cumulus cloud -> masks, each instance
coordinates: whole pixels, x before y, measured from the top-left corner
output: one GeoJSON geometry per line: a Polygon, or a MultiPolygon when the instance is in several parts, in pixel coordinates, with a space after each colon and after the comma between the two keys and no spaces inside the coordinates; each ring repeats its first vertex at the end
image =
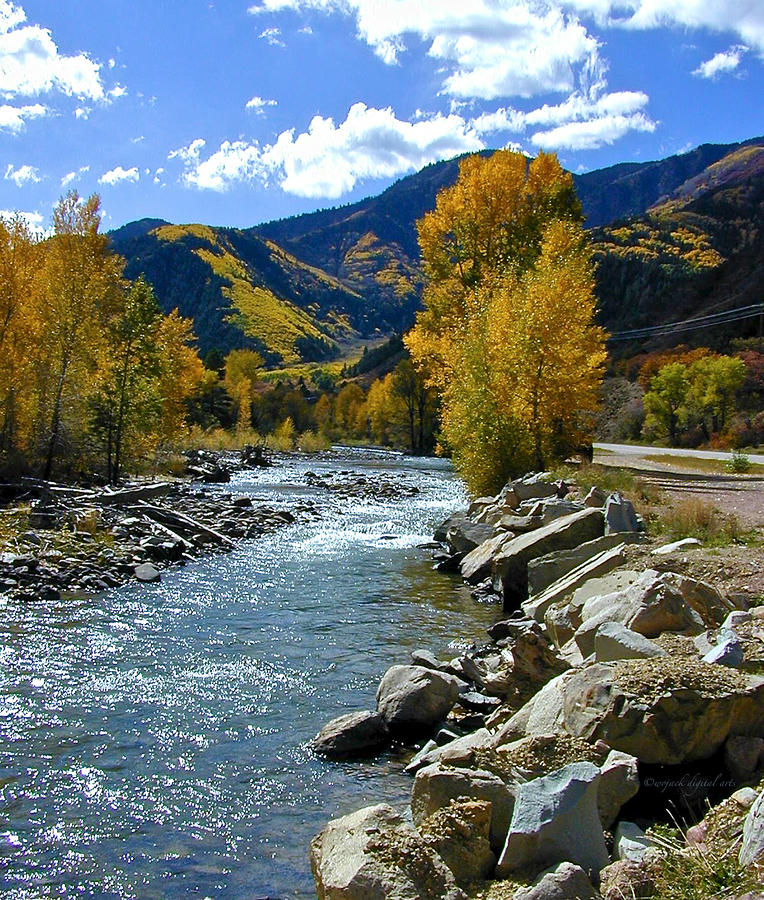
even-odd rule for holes
{"type": "Polygon", "coordinates": [[[350,14],[355,18],[359,37],[387,64],[395,64],[407,47],[405,41],[408,36],[428,43],[430,56],[445,65],[444,90],[452,96],[490,99],[502,96],[528,96],[551,91],[569,91],[575,86],[576,70],[598,55],[599,44],[573,13],[562,11],[559,4],[533,0],[440,0],[436,3],[423,3],[418,0],[315,0],[263,0],[249,9],[251,14],[306,9],[350,14]]]}
{"type": "Polygon", "coordinates": [[[26,24],[26,15],[22,7],[6,0],[0,1],[0,92],[7,97],[40,95],[56,90],[66,95],[92,100],[104,100],[105,93],[100,74],[101,66],[84,53],[62,56],[49,30],[38,25],[26,24]]]}
{"type": "Polygon", "coordinates": [[[41,180],[38,169],[28,165],[22,165],[17,169],[10,163],[5,170],[4,179],[14,182],[18,188],[30,183],[39,183],[41,180]]]}
{"type": "Polygon", "coordinates": [[[20,107],[5,104],[0,106],[0,129],[6,129],[12,132],[17,133],[23,129],[27,121],[47,115],[48,111],[46,107],[40,104],[29,105],[20,107]]]}
{"type": "Polygon", "coordinates": [[[0,217],[6,220],[10,220],[18,216],[26,222],[31,231],[41,235],[46,233],[46,229],[43,228],[44,219],[42,215],[37,212],[1,209],[0,212],[0,217]]]}
{"type": "Polygon", "coordinates": [[[254,111],[258,115],[263,115],[266,107],[273,107],[277,106],[277,101],[270,99],[264,99],[258,96],[253,96],[246,104],[246,109],[254,111]]]}
{"type": "Polygon", "coordinates": [[[179,157],[187,163],[184,181],[199,188],[222,191],[238,181],[267,183],[273,177],[285,192],[300,196],[336,198],[353,189],[358,182],[373,178],[391,178],[438,160],[484,148],[478,132],[457,115],[435,115],[412,122],[398,119],[392,109],[371,108],[357,102],[351,107],[345,120],[338,125],[330,118],[314,116],[307,131],[296,135],[294,129],[282,132],[274,143],[264,146],[244,141],[225,141],[216,152],[203,161],[197,153],[179,157]]]}
{"type": "Polygon", "coordinates": [[[632,131],[653,132],[657,125],[641,112],[631,115],[607,114],[584,121],[572,121],[546,131],[540,131],[533,134],[532,139],[534,144],[546,150],[568,149],[573,150],[584,150],[595,149],[605,144],[611,144],[632,131]]]}
{"type": "Polygon", "coordinates": [[[113,169],[103,174],[99,179],[99,184],[111,186],[124,182],[134,183],[138,181],[140,177],[139,171],[137,167],[132,167],[129,169],[125,169],[121,166],[118,166],[113,169]]]}
{"type": "Polygon", "coordinates": [[[715,79],[721,75],[735,70],[739,65],[743,54],[747,52],[749,48],[742,45],[731,47],[726,51],[720,52],[716,54],[711,58],[703,62],[694,70],[692,74],[698,77],[709,79],[715,79]]]}
{"type": "Polygon", "coordinates": [[[60,185],[63,188],[67,187],[75,181],[79,177],[89,172],[91,167],[87,165],[65,175],[61,180],[60,185]]]}
{"type": "Polygon", "coordinates": [[[201,151],[206,145],[206,141],[200,137],[191,142],[188,146],[179,148],[171,151],[168,155],[168,160],[179,159],[186,163],[193,163],[198,161],[201,151]]]}

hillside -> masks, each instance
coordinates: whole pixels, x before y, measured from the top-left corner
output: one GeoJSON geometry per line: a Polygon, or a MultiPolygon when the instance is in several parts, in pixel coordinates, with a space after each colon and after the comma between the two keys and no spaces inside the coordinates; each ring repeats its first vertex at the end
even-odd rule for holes
{"type": "MultiPolygon", "coordinates": [[[[658,324],[701,314],[735,308],[761,302],[764,284],[764,145],[742,145],[677,186],[670,196],[653,206],[643,215],[592,231],[598,265],[598,289],[602,322],[612,331],[658,324]]],[[[757,321],[735,324],[733,333],[720,328],[692,333],[688,339],[716,346],[732,334],[738,335],[759,327],[757,321]]]]}
{"type": "MultiPolygon", "coordinates": [[[[111,233],[115,248],[126,257],[128,277],[144,274],[153,285],[164,309],[178,308],[193,319],[202,351],[248,346],[259,349],[271,365],[337,357],[344,338],[365,338],[407,330],[419,306],[423,284],[414,223],[434,205],[438,191],[456,181],[459,159],[437,163],[398,181],[381,194],[354,204],[240,229],[169,225],[161,220],[143,219],[111,233]]],[[[741,305],[760,292],[761,137],[739,145],[706,145],[666,160],[623,164],[573,177],[597,246],[602,321],[612,330],[652,324],[719,305],[741,305]]]]}

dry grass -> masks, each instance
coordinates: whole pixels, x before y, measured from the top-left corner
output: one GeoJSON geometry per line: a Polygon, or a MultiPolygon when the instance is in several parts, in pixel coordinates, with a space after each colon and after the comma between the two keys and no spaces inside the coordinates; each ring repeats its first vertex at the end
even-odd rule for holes
{"type": "Polygon", "coordinates": [[[694,457],[678,457],[666,454],[655,453],[643,456],[645,461],[671,466],[675,469],[683,469],[712,474],[728,474],[732,471],[748,474],[764,474],[764,465],[749,462],[746,468],[731,469],[727,461],[694,457]]]}
{"type": "Polygon", "coordinates": [[[664,534],[672,540],[677,540],[688,537],[698,538],[707,546],[723,547],[735,543],[741,544],[755,543],[758,539],[755,531],[747,531],[742,528],[736,515],[722,513],[711,503],[696,497],[688,497],[679,500],[666,507],[656,516],[652,516],[650,521],[653,530],[664,534]]]}

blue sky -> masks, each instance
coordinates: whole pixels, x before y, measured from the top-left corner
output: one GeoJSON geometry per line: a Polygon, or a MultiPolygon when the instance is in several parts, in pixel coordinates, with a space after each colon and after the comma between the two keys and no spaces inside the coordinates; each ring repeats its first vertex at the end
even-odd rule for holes
{"type": "Polygon", "coordinates": [[[150,215],[174,221],[241,226],[351,201],[372,194],[427,163],[485,147],[517,146],[529,153],[552,149],[572,171],[583,171],[624,161],[662,158],[705,142],[728,143],[764,133],[764,3],[760,0],[164,0],[21,0],[0,0],[0,210],[19,210],[45,228],[57,199],[69,188],[102,196],[105,228],[150,215]]]}

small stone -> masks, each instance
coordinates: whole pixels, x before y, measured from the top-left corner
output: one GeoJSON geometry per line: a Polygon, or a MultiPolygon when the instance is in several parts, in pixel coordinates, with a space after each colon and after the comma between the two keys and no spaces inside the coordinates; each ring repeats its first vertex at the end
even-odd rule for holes
{"type": "Polygon", "coordinates": [[[134,569],[135,578],[140,582],[145,583],[155,583],[160,581],[161,575],[158,569],[153,565],[149,563],[144,563],[136,566],[134,569]]]}
{"type": "Polygon", "coordinates": [[[354,712],[340,716],[325,725],[313,740],[312,745],[316,753],[332,758],[344,758],[369,754],[386,745],[389,740],[389,733],[384,721],[378,713],[370,711],[354,712]]]}
{"type": "Polygon", "coordinates": [[[686,538],[667,544],[663,545],[652,550],[650,554],[658,556],[668,555],[679,550],[702,546],[702,542],[696,538],[686,538]]]}
{"type": "Polygon", "coordinates": [[[600,895],[595,889],[585,871],[580,867],[569,862],[562,862],[555,868],[543,874],[531,887],[522,889],[514,894],[513,900],[574,900],[599,900],[600,895]]]}
{"type": "Polygon", "coordinates": [[[615,856],[619,859],[627,859],[638,862],[642,860],[647,850],[651,847],[652,843],[643,830],[633,822],[621,821],[617,826],[614,837],[615,856]]]}

